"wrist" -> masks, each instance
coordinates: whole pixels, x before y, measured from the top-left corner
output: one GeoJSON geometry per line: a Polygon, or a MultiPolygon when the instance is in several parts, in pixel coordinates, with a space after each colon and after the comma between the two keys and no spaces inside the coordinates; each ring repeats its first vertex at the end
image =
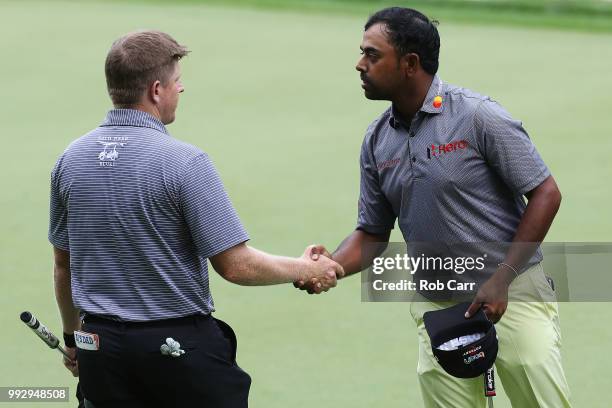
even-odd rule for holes
{"type": "Polygon", "coordinates": [[[502,280],[508,287],[517,276],[518,278],[518,273],[515,268],[505,263],[499,263],[496,273],[500,280],[502,280]]]}
{"type": "Polygon", "coordinates": [[[301,258],[299,259],[300,263],[299,267],[297,269],[296,278],[297,281],[301,281],[305,282],[309,280],[311,276],[310,269],[311,271],[311,260],[307,258],[301,258]]]}
{"type": "Polygon", "coordinates": [[[75,337],[74,336],[74,332],[70,334],[64,332],[63,334],[63,338],[65,346],[69,348],[72,348],[76,347],[75,337]]]}

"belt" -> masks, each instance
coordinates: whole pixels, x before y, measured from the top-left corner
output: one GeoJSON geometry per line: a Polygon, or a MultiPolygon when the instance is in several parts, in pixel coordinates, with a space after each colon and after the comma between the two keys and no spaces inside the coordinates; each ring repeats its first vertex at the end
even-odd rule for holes
{"type": "Polygon", "coordinates": [[[82,318],[82,324],[88,323],[86,324],[92,323],[112,326],[123,327],[146,328],[165,327],[171,325],[188,325],[207,320],[212,318],[212,315],[197,314],[174,318],[157,320],[143,321],[126,321],[114,319],[110,317],[86,313],[82,318]]]}

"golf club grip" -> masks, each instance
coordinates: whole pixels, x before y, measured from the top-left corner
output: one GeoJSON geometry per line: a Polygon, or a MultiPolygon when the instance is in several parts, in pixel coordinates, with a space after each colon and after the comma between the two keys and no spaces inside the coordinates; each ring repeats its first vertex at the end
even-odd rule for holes
{"type": "Polygon", "coordinates": [[[45,326],[40,323],[30,312],[25,311],[21,313],[20,318],[23,322],[35,332],[38,337],[46,343],[49,347],[53,349],[59,347],[59,341],[57,337],[45,326]]]}

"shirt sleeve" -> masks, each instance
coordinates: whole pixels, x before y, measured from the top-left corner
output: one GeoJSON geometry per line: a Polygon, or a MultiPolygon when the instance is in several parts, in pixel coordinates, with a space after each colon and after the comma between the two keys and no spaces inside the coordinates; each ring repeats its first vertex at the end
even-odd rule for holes
{"type": "Polygon", "coordinates": [[[59,164],[56,165],[51,174],[50,199],[50,220],[49,225],[48,238],[52,245],[62,250],[69,251],[68,217],[68,211],[67,206],[62,197],[58,180],[58,175],[59,164]]]}
{"type": "Polygon", "coordinates": [[[497,103],[488,99],[479,104],[475,117],[475,126],[477,142],[480,150],[487,162],[503,180],[510,189],[519,195],[525,194],[541,184],[551,174],[519,120],[515,120],[497,103]]]}
{"type": "Polygon", "coordinates": [[[360,193],[358,205],[358,215],[357,228],[373,234],[380,234],[388,232],[394,228],[396,217],[391,205],[385,196],[380,186],[377,168],[374,160],[369,141],[370,137],[366,136],[361,150],[360,159],[360,193]]]}
{"type": "Polygon", "coordinates": [[[181,183],[179,193],[179,204],[197,250],[202,257],[209,258],[232,247],[248,240],[249,238],[224,188],[222,181],[208,156],[202,153],[189,162],[181,183]]]}

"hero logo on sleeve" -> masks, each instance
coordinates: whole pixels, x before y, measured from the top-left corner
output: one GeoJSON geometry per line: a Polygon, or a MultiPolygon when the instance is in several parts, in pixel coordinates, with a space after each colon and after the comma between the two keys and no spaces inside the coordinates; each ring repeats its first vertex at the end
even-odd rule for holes
{"type": "Polygon", "coordinates": [[[88,333],[79,331],[75,331],[74,334],[76,345],[79,349],[86,350],[95,351],[99,350],[99,336],[96,334],[88,333]]]}

